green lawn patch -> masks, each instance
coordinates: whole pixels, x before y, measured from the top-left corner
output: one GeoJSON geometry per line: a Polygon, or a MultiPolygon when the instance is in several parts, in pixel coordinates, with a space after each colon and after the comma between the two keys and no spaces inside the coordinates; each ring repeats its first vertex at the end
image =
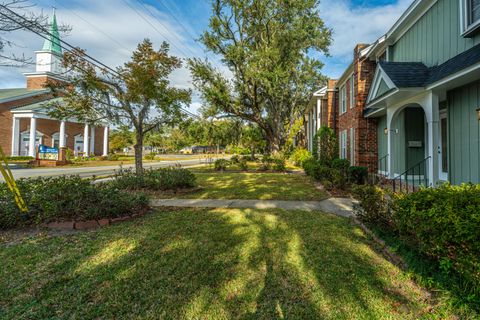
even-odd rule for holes
{"type": "Polygon", "coordinates": [[[211,199],[247,199],[270,200],[302,200],[306,201],[317,200],[324,200],[327,196],[325,193],[315,188],[314,184],[310,178],[306,176],[297,174],[269,173],[240,173],[220,172],[204,171],[196,171],[198,186],[202,189],[197,192],[185,194],[179,197],[186,198],[211,199]]]}
{"type": "MultiPolygon", "coordinates": [[[[4,319],[36,318],[111,319],[155,318],[178,319],[417,319],[441,310],[438,306],[432,308],[426,294],[401,271],[372,250],[365,235],[347,219],[316,212],[265,210],[204,209],[200,210],[164,210],[138,220],[76,235],[53,237],[33,237],[16,244],[0,244],[0,313],[4,319]]],[[[443,313],[438,318],[450,316],[443,313]]]]}

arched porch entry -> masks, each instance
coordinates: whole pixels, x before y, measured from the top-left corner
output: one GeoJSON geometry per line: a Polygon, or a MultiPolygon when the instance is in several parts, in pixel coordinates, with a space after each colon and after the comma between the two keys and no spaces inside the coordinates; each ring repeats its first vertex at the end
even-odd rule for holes
{"type": "MultiPolygon", "coordinates": [[[[396,110],[391,117],[389,128],[390,133],[389,137],[391,149],[391,165],[393,177],[403,174],[407,170],[421,163],[424,159],[428,157],[428,152],[427,148],[428,142],[427,121],[426,114],[422,106],[415,104],[410,104],[401,107],[396,110]]],[[[428,171],[426,165],[420,165],[407,173],[411,178],[424,179],[428,171]]]]}

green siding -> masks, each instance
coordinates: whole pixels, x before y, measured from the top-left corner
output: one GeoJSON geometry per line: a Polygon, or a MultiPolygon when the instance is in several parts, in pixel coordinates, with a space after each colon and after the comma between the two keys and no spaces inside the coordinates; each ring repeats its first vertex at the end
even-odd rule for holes
{"type": "Polygon", "coordinates": [[[439,1],[403,35],[391,48],[392,61],[401,62],[422,62],[429,66],[434,66],[442,63],[454,57],[464,51],[480,43],[480,35],[477,35],[473,38],[462,38],[461,34],[459,18],[460,18],[459,4],[459,0],[438,0],[439,1]]]}
{"type": "MultiPolygon", "coordinates": [[[[378,118],[377,127],[377,134],[378,154],[378,158],[379,160],[386,156],[388,153],[388,136],[386,135],[385,134],[384,130],[387,126],[387,121],[386,116],[382,116],[384,117],[378,118]]],[[[387,171],[388,165],[386,160],[383,160],[379,165],[379,170],[382,171],[387,171]]]]}
{"type": "Polygon", "coordinates": [[[377,92],[376,97],[375,95],[374,99],[381,96],[386,93],[390,89],[384,80],[382,79],[377,92]]]}
{"type": "Polygon", "coordinates": [[[452,90],[448,94],[448,115],[449,137],[449,179],[454,184],[459,184],[465,182],[480,183],[480,122],[477,117],[476,110],[480,104],[480,81],[452,90]]]}
{"type": "Polygon", "coordinates": [[[392,161],[393,173],[398,174],[403,173],[406,169],[405,162],[406,164],[406,156],[405,133],[405,110],[402,110],[392,121],[391,127],[392,141],[392,161]]]}

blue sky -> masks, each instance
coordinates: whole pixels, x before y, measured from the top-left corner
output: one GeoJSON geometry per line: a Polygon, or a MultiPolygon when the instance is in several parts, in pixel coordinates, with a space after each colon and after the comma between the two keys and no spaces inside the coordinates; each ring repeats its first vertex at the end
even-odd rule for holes
{"type": "MultiPolygon", "coordinates": [[[[73,30],[66,40],[85,49],[101,61],[111,66],[116,66],[125,62],[136,45],[145,38],[150,38],[156,45],[165,40],[171,44],[172,53],[181,57],[202,56],[206,55],[200,44],[194,41],[208,25],[210,10],[209,0],[55,0],[33,1],[36,5],[35,9],[50,13],[52,6],[57,6],[57,15],[59,22],[71,25],[73,30]]],[[[320,15],[334,32],[334,41],[330,49],[331,57],[317,56],[325,63],[324,72],[327,76],[334,78],[339,77],[351,60],[355,43],[371,43],[386,32],[413,0],[323,0],[320,5],[320,15]]],[[[17,32],[3,37],[15,39],[19,46],[7,50],[33,57],[34,51],[41,48],[43,41],[39,37],[27,32],[17,32]]],[[[31,71],[32,66],[22,69],[0,67],[0,88],[25,86],[25,80],[21,72],[31,71]]],[[[172,76],[172,82],[179,87],[192,87],[187,69],[181,69],[172,76]]],[[[195,111],[202,102],[195,96],[191,108],[195,111]]],[[[214,56],[209,58],[215,60],[214,56]]]]}

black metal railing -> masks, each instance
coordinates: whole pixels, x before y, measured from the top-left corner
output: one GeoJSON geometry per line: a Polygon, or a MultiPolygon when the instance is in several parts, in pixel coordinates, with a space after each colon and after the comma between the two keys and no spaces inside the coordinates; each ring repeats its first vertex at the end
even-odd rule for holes
{"type": "Polygon", "coordinates": [[[379,174],[384,176],[388,176],[388,165],[389,153],[378,160],[378,172],[379,174]]]}
{"type": "Polygon", "coordinates": [[[399,175],[392,180],[392,186],[394,192],[403,192],[404,190],[408,193],[417,191],[421,186],[428,186],[428,178],[427,174],[428,166],[428,161],[431,157],[429,156],[408,169],[403,173],[399,175]]]}

